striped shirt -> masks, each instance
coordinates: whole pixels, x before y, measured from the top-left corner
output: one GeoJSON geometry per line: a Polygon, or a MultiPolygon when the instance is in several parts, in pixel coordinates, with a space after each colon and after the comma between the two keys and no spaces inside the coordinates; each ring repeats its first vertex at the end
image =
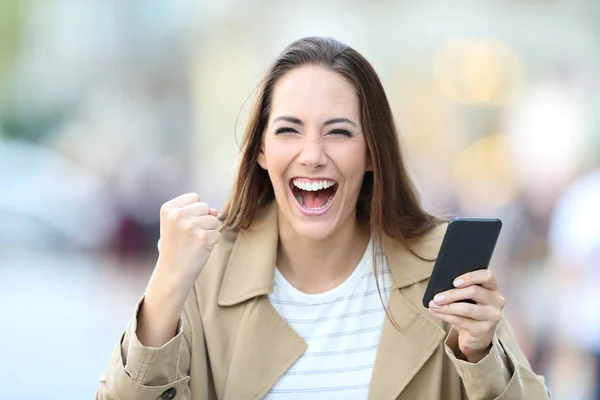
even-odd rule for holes
{"type": "MultiPolygon", "coordinates": [[[[274,292],[269,295],[270,300],[274,307],[296,332],[305,340],[308,346],[306,351],[275,385],[265,398],[269,400],[312,399],[367,399],[374,364],[385,317],[385,313],[378,291],[373,270],[372,253],[372,243],[370,242],[360,262],[350,277],[337,287],[327,292],[316,294],[306,294],[293,287],[276,268],[274,292]]],[[[386,261],[381,272],[379,282],[383,298],[387,301],[391,283],[390,271],[386,261]]],[[[380,259],[385,262],[385,256],[380,259]]]]}

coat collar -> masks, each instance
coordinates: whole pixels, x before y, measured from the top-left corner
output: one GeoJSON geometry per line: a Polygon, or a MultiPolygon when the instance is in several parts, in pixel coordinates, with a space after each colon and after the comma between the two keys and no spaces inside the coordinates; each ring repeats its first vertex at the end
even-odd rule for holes
{"type": "MultiPolygon", "coordinates": [[[[278,244],[278,214],[277,205],[274,201],[261,211],[252,226],[239,232],[228,261],[219,293],[218,302],[219,306],[230,306],[238,304],[258,296],[273,292],[274,274],[278,244]]],[[[410,253],[405,246],[390,238],[384,237],[382,242],[392,273],[394,288],[402,288],[426,279],[431,275],[433,263],[421,260],[410,253]]],[[[430,259],[436,257],[440,241],[446,229],[445,224],[436,228],[411,244],[417,254],[430,259]]]]}
{"type": "MultiPolygon", "coordinates": [[[[225,389],[225,398],[263,398],[290,366],[301,357],[308,345],[275,310],[265,295],[272,292],[278,240],[277,211],[276,203],[265,208],[253,226],[239,233],[235,241],[223,279],[217,301],[220,306],[231,306],[245,302],[241,333],[237,338],[225,389]]],[[[395,290],[391,291],[388,303],[389,310],[400,331],[386,317],[377,354],[369,392],[369,399],[378,400],[396,399],[435,352],[445,335],[444,330],[428,316],[421,306],[408,298],[402,289],[410,290],[410,285],[428,278],[433,265],[414,256],[403,246],[390,238],[382,238],[383,244],[392,273],[395,290]]],[[[445,229],[444,224],[412,244],[416,253],[426,258],[435,258],[445,229]]]]}

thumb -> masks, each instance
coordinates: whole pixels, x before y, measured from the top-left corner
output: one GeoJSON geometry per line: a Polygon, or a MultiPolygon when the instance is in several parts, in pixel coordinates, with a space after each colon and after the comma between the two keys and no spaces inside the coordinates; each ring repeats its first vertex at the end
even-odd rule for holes
{"type": "Polygon", "coordinates": [[[209,214],[216,217],[218,216],[218,210],[211,208],[210,209],[209,214]]]}

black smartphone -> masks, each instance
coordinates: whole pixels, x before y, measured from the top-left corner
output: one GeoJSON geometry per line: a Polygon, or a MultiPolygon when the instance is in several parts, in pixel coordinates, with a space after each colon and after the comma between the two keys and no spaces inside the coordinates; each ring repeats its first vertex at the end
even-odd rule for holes
{"type": "MultiPolygon", "coordinates": [[[[481,269],[488,268],[502,227],[502,222],[498,219],[476,218],[462,218],[456,217],[450,221],[445,234],[429,281],[422,302],[427,309],[430,302],[436,294],[454,288],[453,281],[458,277],[466,273],[481,269]]],[[[474,303],[471,299],[466,302],[474,303]]]]}

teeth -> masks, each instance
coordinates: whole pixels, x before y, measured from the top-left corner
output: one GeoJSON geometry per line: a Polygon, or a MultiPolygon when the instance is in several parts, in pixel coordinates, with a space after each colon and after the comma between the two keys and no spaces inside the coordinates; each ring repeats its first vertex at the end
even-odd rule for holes
{"type": "Polygon", "coordinates": [[[294,186],[302,190],[309,191],[315,191],[319,190],[326,189],[335,185],[335,181],[329,180],[324,180],[312,182],[306,182],[300,179],[294,179],[293,182],[294,186]]]}

